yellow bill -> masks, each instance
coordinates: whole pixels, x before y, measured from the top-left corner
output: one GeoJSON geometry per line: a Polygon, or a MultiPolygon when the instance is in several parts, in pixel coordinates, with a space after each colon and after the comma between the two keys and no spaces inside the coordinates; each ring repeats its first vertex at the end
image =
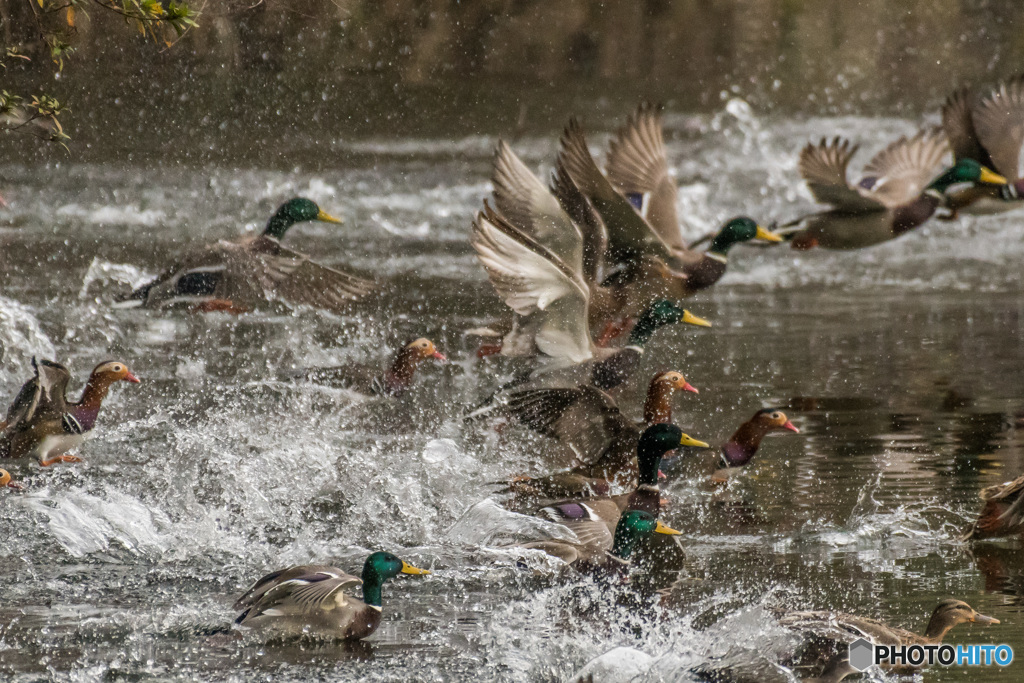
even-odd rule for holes
{"type": "Polygon", "coordinates": [[[407,574],[418,575],[424,575],[432,573],[427,570],[421,569],[413,566],[403,561],[402,566],[401,573],[407,574]]]}
{"type": "Polygon", "coordinates": [[[1004,185],[1008,183],[1007,179],[984,166],[982,166],[980,172],[979,181],[987,184],[1004,185]]]}
{"type": "Polygon", "coordinates": [[[656,523],[655,533],[670,535],[681,535],[681,532],[673,529],[659,522],[656,523]]]}
{"type": "Polygon", "coordinates": [[[694,315],[687,310],[684,310],[682,322],[693,325],[707,327],[712,327],[712,325],[709,321],[694,315]]]}
{"type": "Polygon", "coordinates": [[[319,210],[317,217],[318,222],[319,221],[340,224],[344,222],[340,219],[334,217],[322,210],[319,210]]]}
{"type": "Polygon", "coordinates": [[[681,437],[680,444],[681,446],[685,446],[706,448],[710,447],[708,443],[695,439],[684,433],[681,437]]]}
{"type": "Polygon", "coordinates": [[[755,239],[771,242],[782,242],[783,238],[776,234],[761,226],[757,226],[756,230],[755,239]]]}

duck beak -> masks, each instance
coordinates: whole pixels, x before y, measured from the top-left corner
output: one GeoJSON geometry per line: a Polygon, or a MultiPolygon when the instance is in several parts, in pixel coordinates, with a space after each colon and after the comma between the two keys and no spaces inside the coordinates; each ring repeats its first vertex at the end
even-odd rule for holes
{"type": "Polygon", "coordinates": [[[975,613],[971,620],[973,623],[990,624],[999,624],[1000,622],[998,619],[978,613],[975,613]]]}
{"type": "Polygon", "coordinates": [[[755,239],[770,242],[782,242],[783,238],[775,233],[761,226],[757,226],[756,230],[755,239]]]}
{"type": "Polygon", "coordinates": [[[657,474],[659,480],[663,480],[667,479],[667,475],[661,470],[659,468],[658,472],[658,476],[657,474]]]}
{"type": "Polygon", "coordinates": [[[343,222],[341,219],[334,217],[322,210],[318,211],[317,220],[319,221],[333,223],[338,224],[342,224],[343,222]]]}
{"type": "Polygon", "coordinates": [[[708,448],[710,447],[708,443],[695,439],[684,433],[681,438],[680,443],[681,446],[708,448]]]}
{"type": "Polygon", "coordinates": [[[435,350],[431,355],[431,357],[439,361],[439,362],[446,363],[448,359],[445,355],[440,352],[435,350]]]}
{"type": "Polygon", "coordinates": [[[656,523],[655,533],[670,535],[681,535],[681,532],[673,529],[659,522],[656,523]]]}
{"type": "Polygon", "coordinates": [[[712,327],[712,324],[706,320],[694,315],[687,310],[684,310],[682,322],[693,325],[707,327],[712,327]]]}
{"type": "Polygon", "coordinates": [[[411,565],[403,561],[402,566],[401,573],[407,574],[418,575],[426,575],[431,573],[430,571],[418,568],[411,565]]]}
{"type": "Polygon", "coordinates": [[[1008,182],[1006,178],[994,172],[986,167],[982,166],[980,172],[979,181],[987,184],[1006,185],[1008,182]]]}
{"type": "Polygon", "coordinates": [[[140,381],[135,375],[130,372],[126,372],[125,377],[124,375],[123,380],[133,383],[140,383],[140,381]]]}
{"type": "Polygon", "coordinates": [[[787,420],[782,426],[782,429],[786,429],[795,433],[800,433],[800,431],[791,421],[787,420]]]}
{"type": "Polygon", "coordinates": [[[684,380],[682,385],[680,388],[684,391],[690,392],[692,393],[699,394],[699,390],[688,382],[684,380]]]}

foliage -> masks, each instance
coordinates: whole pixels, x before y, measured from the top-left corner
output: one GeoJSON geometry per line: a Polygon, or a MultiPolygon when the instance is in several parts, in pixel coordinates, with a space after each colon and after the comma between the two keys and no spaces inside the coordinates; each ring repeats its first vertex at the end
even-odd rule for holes
{"type": "MultiPolygon", "coordinates": [[[[74,53],[80,18],[93,9],[120,15],[128,26],[156,43],[162,42],[169,48],[190,29],[196,26],[200,12],[184,1],[166,0],[23,0],[35,22],[30,42],[43,45],[57,72],[63,72],[67,62],[74,53]]],[[[0,90],[0,130],[29,133],[42,139],[62,143],[69,138],[59,120],[60,114],[67,111],[67,107],[52,96],[44,93],[29,96],[0,90]]],[[[33,60],[26,52],[25,45],[10,45],[0,47],[0,69],[6,69],[16,63],[33,60]]]]}

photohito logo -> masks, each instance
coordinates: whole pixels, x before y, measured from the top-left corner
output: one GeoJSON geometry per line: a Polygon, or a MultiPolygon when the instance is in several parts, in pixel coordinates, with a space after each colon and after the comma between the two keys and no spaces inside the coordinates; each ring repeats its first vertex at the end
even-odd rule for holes
{"type": "Polygon", "coordinates": [[[849,645],[849,660],[851,667],[862,672],[874,664],[888,663],[893,666],[930,666],[936,664],[944,666],[996,666],[1005,667],[1013,662],[1013,649],[1006,644],[990,645],[875,645],[861,637],[849,645]]]}

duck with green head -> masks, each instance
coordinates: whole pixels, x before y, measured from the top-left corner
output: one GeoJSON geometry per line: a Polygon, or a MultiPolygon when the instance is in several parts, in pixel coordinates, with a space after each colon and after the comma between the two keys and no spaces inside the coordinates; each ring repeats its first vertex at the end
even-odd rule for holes
{"type": "Polygon", "coordinates": [[[348,640],[359,640],[372,634],[382,622],[382,587],[385,582],[401,574],[424,575],[431,572],[412,566],[388,552],[375,552],[365,560],[361,579],[328,565],[302,565],[276,571],[263,577],[250,587],[235,603],[234,609],[242,611],[234,623],[248,627],[270,627],[292,633],[313,633],[348,640]],[[362,585],[362,599],[352,596],[349,591],[362,585]]]}
{"type": "Polygon", "coordinates": [[[920,132],[911,138],[902,137],[877,154],[865,167],[862,179],[854,186],[847,181],[847,166],[859,147],[840,137],[805,146],[800,155],[800,171],[813,195],[820,202],[830,204],[835,208],[792,221],[778,230],[797,249],[820,247],[832,249],[850,249],[866,247],[899,237],[926,222],[944,202],[944,192],[954,184],[963,183],[1005,185],[1006,179],[971,159],[959,159],[954,166],[938,172],[949,148],[946,137],[937,127],[920,132]]]}
{"type": "Polygon", "coordinates": [[[282,246],[281,241],[290,228],[299,223],[313,221],[342,223],[321,209],[311,199],[293,198],[285,203],[276,211],[260,234],[219,241],[188,252],[155,279],[133,291],[126,301],[144,306],[163,306],[183,303],[190,304],[200,311],[244,312],[269,301],[282,301],[291,305],[305,305],[338,312],[372,291],[376,285],[370,281],[312,261],[308,256],[282,246]]]}

